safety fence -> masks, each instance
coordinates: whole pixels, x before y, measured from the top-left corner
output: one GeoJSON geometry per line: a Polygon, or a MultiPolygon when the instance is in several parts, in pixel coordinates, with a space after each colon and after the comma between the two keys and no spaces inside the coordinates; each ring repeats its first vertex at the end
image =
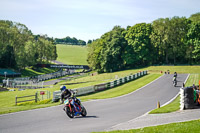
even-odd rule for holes
{"type": "Polygon", "coordinates": [[[41,90],[37,91],[34,95],[29,95],[18,97],[17,95],[15,98],[15,105],[17,105],[17,103],[28,102],[29,101],[33,101],[37,102],[42,100],[49,99],[51,98],[50,91],[46,90],[41,90]],[[20,100],[21,99],[23,100],[20,100]]]}
{"type": "Polygon", "coordinates": [[[8,78],[7,80],[3,80],[3,86],[15,88],[34,88],[32,89],[37,88],[43,88],[43,85],[39,86],[38,86],[37,82],[38,84],[39,82],[47,80],[56,78],[61,77],[66,75],[70,75],[75,73],[74,70],[68,70],[64,71],[62,70],[58,70],[60,71],[48,74],[40,75],[32,77],[16,78],[12,79],[12,80],[8,78]],[[29,86],[24,86],[22,85],[26,85],[29,84],[29,86]],[[33,84],[36,84],[34,87],[33,84]]]}
{"type": "Polygon", "coordinates": [[[17,103],[25,102],[29,101],[33,101],[37,102],[38,97],[37,99],[37,93],[34,94],[36,95],[30,95],[19,97],[16,96],[15,99],[15,105],[17,105],[17,103]],[[20,101],[17,99],[23,99],[29,97],[27,98],[32,97],[30,98],[35,97],[32,99],[24,100],[20,101]]]}
{"type": "MultiPolygon", "coordinates": [[[[110,82],[105,83],[92,86],[79,88],[75,89],[72,90],[74,91],[76,96],[84,95],[87,94],[96,92],[112,88],[123,84],[136,79],[145,75],[147,75],[147,71],[141,71],[143,72],[139,72],[135,74],[134,74],[121,78],[118,79],[110,82]]],[[[53,97],[52,101],[55,102],[59,100],[60,99],[61,91],[54,91],[53,93],[53,97]]]]}

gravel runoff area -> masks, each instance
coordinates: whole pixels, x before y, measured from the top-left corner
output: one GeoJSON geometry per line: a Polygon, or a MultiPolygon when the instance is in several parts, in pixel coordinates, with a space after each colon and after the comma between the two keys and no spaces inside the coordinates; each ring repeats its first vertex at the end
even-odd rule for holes
{"type": "Polygon", "coordinates": [[[172,123],[182,122],[194,120],[200,119],[200,107],[199,107],[195,109],[182,110],[170,113],[158,114],[149,114],[147,113],[141,116],[127,122],[122,123],[114,126],[108,129],[107,130],[107,131],[116,130],[124,130],[135,129],[147,127],[151,126],[155,126],[160,125],[172,123]]]}

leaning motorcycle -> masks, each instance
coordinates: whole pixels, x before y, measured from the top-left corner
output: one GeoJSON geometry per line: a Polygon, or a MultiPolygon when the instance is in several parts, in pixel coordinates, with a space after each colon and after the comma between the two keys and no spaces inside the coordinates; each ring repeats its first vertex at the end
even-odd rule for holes
{"type": "Polygon", "coordinates": [[[68,117],[73,118],[75,117],[73,116],[78,116],[82,115],[84,118],[87,114],[87,112],[83,105],[82,105],[80,100],[75,97],[71,97],[69,98],[64,101],[64,106],[65,104],[64,110],[68,116],[68,117]]]}

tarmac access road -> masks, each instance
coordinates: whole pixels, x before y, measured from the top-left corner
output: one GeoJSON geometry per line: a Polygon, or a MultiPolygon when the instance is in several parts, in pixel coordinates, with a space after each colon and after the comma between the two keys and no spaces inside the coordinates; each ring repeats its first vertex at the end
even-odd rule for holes
{"type": "Polygon", "coordinates": [[[81,117],[81,116],[71,119],[67,116],[63,110],[63,105],[45,108],[19,112],[10,114],[0,115],[0,132],[3,133],[87,133],[97,131],[105,131],[110,128],[114,126],[131,120],[140,116],[153,109],[157,107],[157,102],[159,101],[161,105],[162,105],[169,101],[177,95],[183,83],[186,79],[188,75],[186,74],[178,74],[178,82],[177,87],[173,87],[172,82],[173,75],[167,75],[162,76],[153,82],[143,87],[136,91],[126,95],[115,98],[99,100],[95,100],[86,102],[83,102],[83,104],[87,110],[88,114],[87,117],[81,117]]]}

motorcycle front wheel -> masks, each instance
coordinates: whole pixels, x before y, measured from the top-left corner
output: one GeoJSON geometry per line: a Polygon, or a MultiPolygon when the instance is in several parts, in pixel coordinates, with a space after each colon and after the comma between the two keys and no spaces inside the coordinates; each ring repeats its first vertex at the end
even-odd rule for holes
{"type": "Polygon", "coordinates": [[[67,117],[74,118],[74,113],[70,111],[70,108],[68,107],[66,107],[65,112],[66,110],[66,114],[69,116],[67,117]]]}
{"type": "Polygon", "coordinates": [[[82,106],[82,110],[81,114],[84,118],[87,114],[87,113],[86,109],[82,106]]]}

